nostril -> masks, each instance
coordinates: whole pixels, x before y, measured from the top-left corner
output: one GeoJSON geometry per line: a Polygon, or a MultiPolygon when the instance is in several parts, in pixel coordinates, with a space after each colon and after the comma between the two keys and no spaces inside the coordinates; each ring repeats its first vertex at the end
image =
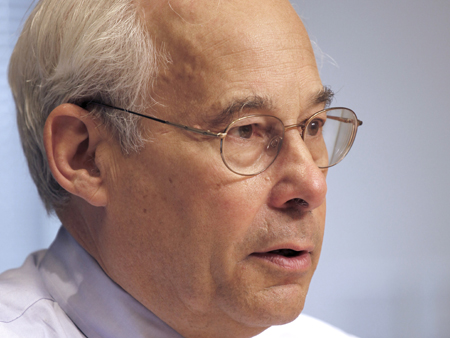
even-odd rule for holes
{"type": "Polygon", "coordinates": [[[292,205],[293,206],[305,208],[309,206],[309,203],[304,200],[300,198],[293,198],[295,199],[291,199],[288,203],[292,205]]]}

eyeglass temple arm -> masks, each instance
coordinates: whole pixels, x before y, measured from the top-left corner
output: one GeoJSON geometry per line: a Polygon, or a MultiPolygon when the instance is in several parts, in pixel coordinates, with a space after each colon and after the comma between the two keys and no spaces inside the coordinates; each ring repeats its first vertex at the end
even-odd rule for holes
{"type": "MultiPolygon", "coordinates": [[[[352,119],[339,117],[333,116],[327,116],[327,119],[337,120],[338,121],[346,123],[353,123],[354,120],[352,119]]],[[[363,123],[364,122],[358,119],[357,118],[357,122],[358,126],[361,126],[363,123]]]]}
{"type": "Polygon", "coordinates": [[[204,130],[197,128],[187,126],[171,122],[154,117],[142,114],[135,112],[122,108],[116,107],[103,103],[95,101],[90,101],[81,105],[82,108],[86,108],[90,103],[99,105],[126,112],[135,115],[153,120],[162,123],[174,126],[176,127],[203,135],[222,138],[227,135],[224,133],[215,133],[208,130],[204,130]]]}

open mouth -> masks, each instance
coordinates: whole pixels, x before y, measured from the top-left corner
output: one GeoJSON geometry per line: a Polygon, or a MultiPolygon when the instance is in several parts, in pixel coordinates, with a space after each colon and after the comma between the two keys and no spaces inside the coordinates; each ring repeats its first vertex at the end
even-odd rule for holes
{"type": "Polygon", "coordinates": [[[274,250],[266,252],[256,252],[252,254],[253,256],[266,257],[274,257],[295,258],[307,253],[307,251],[306,250],[298,251],[291,249],[277,249],[279,250],[274,250]]]}
{"type": "Polygon", "coordinates": [[[297,257],[301,255],[305,251],[297,251],[290,249],[278,249],[280,250],[275,250],[267,252],[267,254],[271,254],[280,255],[288,258],[293,257],[297,257]]]}
{"type": "Polygon", "coordinates": [[[308,270],[311,265],[311,256],[309,250],[304,250],[298,251],[291,249],[285,248],[264,252],[255,252],[250,255],[263,262],[268,262],[272,264],[276,265],[284,269],[297,272],[304,272],[308,270]]]}

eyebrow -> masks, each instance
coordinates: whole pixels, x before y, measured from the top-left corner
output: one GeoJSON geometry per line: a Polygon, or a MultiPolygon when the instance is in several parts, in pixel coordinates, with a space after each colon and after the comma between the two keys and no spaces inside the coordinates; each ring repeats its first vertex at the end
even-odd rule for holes
{"type": "MultiPolygon", "coordinates": [[[[234,117],[238,114],[244,109],[265,110],[272,110],[273,106],[272,102],[270,98],[264,97],[257,95],[253,95],[247,97],[243,99],[237,99],[233,100],[230,104],[221,110],[219,114],[210,121],[208,121],[214,125],[219,125],[230,121],[230,119],[234,117]]],[[[323,86],[321,90],[317,94],[312,97],[311,102],[315,105],[321,104],[325,104],[325,108],[330,106],[335,94],[328,86],[323,86]]]]}
{"type": "Polygon", "coordinates": [[[213,118],[210,122],[214,125],[218,125],[229,122],[231,118],[237,116],[243,109],[247,109],[262,110],[260,109],[268,110],[272,109],[272,102],[269,98],[265,98],[261,96],[257,95],[253,95],[247,97],[243,99],[235,99],[231,101],[231,103],[221,110],[218,115],[213,118]]]}
{"type": "Polygon", "coordinates": [[[328,108],[331,104],[335,95],[335,94],[331,89],[331,88],[327,86],[323,86],[323,87],[316,95],[313,99],[312,102],[315,104],[325,104],[325,108],[328,108]]]}

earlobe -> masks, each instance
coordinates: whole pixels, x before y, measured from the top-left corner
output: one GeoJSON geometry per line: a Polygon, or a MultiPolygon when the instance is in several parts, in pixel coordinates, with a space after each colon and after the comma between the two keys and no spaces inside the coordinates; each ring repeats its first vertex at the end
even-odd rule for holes
{"type": "Polygon", "coordinates": [[[55,179],[66,191],[83,199],[90,204],[97,207],[106,206],[107,199],[106,188],[104,180],[104,175],[99,168],[98,163],[98,153],[99,145],[105,140],[101,130],[95,120],[89,115],[87,111],[80,107],[72,104],[64,104],[55,108],[48,117],[44,129],[44,143],[50,168],[55,179]]]}

